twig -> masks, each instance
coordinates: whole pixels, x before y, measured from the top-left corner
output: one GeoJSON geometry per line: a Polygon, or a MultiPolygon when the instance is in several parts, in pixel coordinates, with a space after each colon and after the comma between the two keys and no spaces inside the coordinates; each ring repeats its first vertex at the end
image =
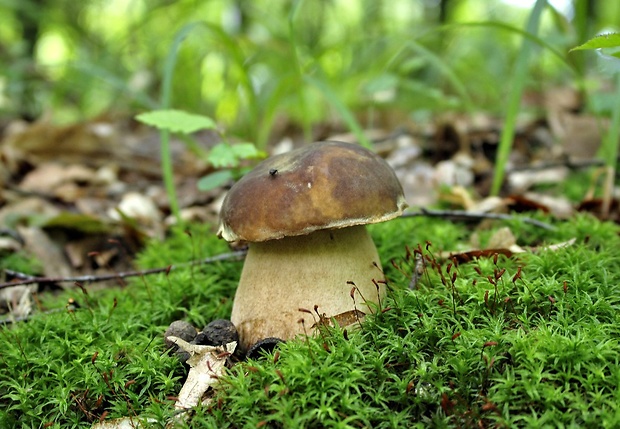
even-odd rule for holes
{"type": "Polygon", "coordinates": [[[424,216],[431,217],[436,217],[452,219],[459,219],[480,220],[484,219],[507,220],[517,220],[534,225],[541,228],[552,231],[556,230],[555,226],[527,217],[516,217],[508,214],[477,212],[471,212],[455,210],[434,210],[422,208],[419,212],[407,212],[400,216],[403,218],[424,216]]]}
{"type": "Polygon", "coordinates": [[[171,271],[175,269],[196,265],[207,264],[229,260],[241,260],[246,254],[247,250],[241,250],[222,254],[196,261],[145,270],[135,271],[130,271],[97,275],[89,275],[70,277],[37,277],[14,271],[8,269],[4,269],[5,273],[22,280],[0,283],[0,289],[21,285],[40,283],[58,283],[62,282],[83,283],[91,283],[117,279],[148,275],[171,271]]]}
{"type": "MultiPolygon", "coordinates": [[[[117,279],[148,275],[171,271],[178,268],[211,263],[228,260],[243,259],[248,251],[242,250],[209,257],[202,260],[146,270],[130,271],[97,275],[89,275],[70,277],[41,277],[31,276],[8,269],[4,269],[5,273],[20,280],[2,283],[0,283],[0,289],[21,285],[25,285],[39,283],[57,283],[66,282],[91,283],[117,279]]],[[[467,219],[476,220],[487,219],[510,220],[518,220],[549,230],[555,230],[555,227],[546,223],[527,217],[516,217],[506,214],[475,212],[458,211],[454,210],[438,210],[422,209],[418,212],[408,212],[403,214],[401,218],[424,216],[458,219],[467,219]]]]}

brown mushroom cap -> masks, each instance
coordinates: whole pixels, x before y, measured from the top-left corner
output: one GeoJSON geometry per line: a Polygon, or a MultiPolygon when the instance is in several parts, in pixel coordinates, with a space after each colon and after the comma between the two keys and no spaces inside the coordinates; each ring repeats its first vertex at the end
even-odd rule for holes
{"type": "Polygon", "coordinates": [[[308,145],[296,150],[269,158],[259,164],[232,187],[224,200],[220,215],[219,236],[229,241],[260,242],[290,236],[306,235],[316,230],[338,228],[387,221],[400,215],[407,206],[400,183],[391,167],[378,155],[356,144],[337,142],[321,142],[308,145]]]}

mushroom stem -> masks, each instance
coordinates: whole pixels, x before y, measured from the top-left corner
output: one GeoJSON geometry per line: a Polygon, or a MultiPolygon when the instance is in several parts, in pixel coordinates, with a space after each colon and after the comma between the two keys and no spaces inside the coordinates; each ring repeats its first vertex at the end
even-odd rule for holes
{"type": "Polygon", "coordinates": [[[376,248],[365,227],[361,225],[339,229],[320,230],[304,236],[289,237],[262,242],[250,243],[249,248],[234,301],[231,318],[239,332],[241,347],[246,349],[258,340],[269,337],[289,339],[299,334],[310,333],[317,320],[310,314],[299,312],[300,307],[311,311],[318,305],[318,313],[329,318],[356,309],[368,314],[369,310],[365,300],[376,303],[385,295],[385,285],[379,281],[379,291],[372,280],[380,281],[384,278],[376,248]],[[354,302],[351,296],[351,281],[357,286],[354,302]],[[304,323],[299,322],[303,317],[304,323]]]}

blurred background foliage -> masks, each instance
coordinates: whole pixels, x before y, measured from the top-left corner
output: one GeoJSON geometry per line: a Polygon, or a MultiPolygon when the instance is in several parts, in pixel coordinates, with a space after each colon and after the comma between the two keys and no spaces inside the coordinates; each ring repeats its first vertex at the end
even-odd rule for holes
{"type": "MultiPolygon", "coordinates": [[[[523,0],[327,0],[318,1],[228,0],[83,0],[0,0],[0,118],[36,119],[48,113],[56,123],[68,123],[111,112],[131,114],[160,107],[160,90],[165,61],[179,32],[192,23],[196,23],[179,47],[172,92],[172,107],[216,117],[219,124],[235,134],[263,146],[276,126],[297,126],[309,136],[314,125],[338,118],[338,102],[356,115],[364,127],[372,127],[384,121],[397,123],[401,118],[421,120],[438,111],[502,111],[516,57],[523,38],[523,27],[534,2],[523,0]]],[[[568,50],[603,30],[612,31],[620,25],[620,2],[599,0],[551,1],[544,13],[526,88],[537,92],[554,85],[569,85],[596,90],[587,78],[596,68],[586,62],[594,56],[568,50]]]]}

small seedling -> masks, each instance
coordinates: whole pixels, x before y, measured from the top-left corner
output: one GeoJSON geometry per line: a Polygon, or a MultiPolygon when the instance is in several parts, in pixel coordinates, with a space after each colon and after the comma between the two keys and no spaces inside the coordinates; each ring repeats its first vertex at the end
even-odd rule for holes
{"type": "Polygon", "coordinates": [[[135,118],[146,124],[158,128],[162,133],[162,162],[163,176],[172,211],[179,223],[180,215],[174,187],[172,163],[168,140],[170,132],[179,134],[188,147],[200,158],[210,165],[218,170],[198,180],[198,188],[203,191],[214,189],[223,185],[232,180],[240,177],[244,171],[241,167],[241,162],[245,160],[263,159],[267,154],[257,149],[252,143],[244,143],[230,144],[226,142],[224,135],[220,133],[221,142],[213,147],[207,152],[191,137],[192,133],[202,130],[217,130],[216,122],[209,117],[172,109],[165,109],[142,113],[135,118]]]}

